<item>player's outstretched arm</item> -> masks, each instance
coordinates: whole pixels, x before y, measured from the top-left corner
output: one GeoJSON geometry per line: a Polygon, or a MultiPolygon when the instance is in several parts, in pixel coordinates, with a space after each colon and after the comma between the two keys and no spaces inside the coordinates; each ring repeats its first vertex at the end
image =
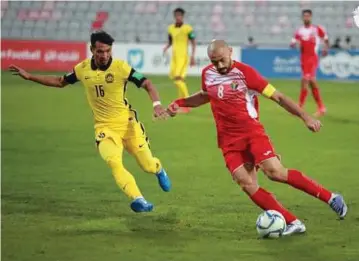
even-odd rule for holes
{"type": "Polygon", "coordinates": [[[168,106],[167,111],[172,117],[176,115],[180,107],[191,107],[193,108],[198,107],[205,104],[209,102],[209,98],[207,93],[203,91],[200,91],[186,98],[180,99],[178,99],[173,102],[168,106]]]}
{"type": "Polygon", "coordinates": [[[291,99],[280,92],[276,91],[271,95],[270,99],[271,99],[276,102],[282,107],[289,112],[301,118],[309,129],[314,132],[318,132],[320,129],[322,125],[320,121],[311,117],[311,116],[302,109],[291,99]]]}
{"type": "Polygon", "coordinates": [[[158,92],[156,88],[149,79],[145,79],[147,80],[144,80],[141,86],[143,88],[146,90],[152,101],[154,110],[154,117],[161,119],[165,119],[169,116],[168,115],[166,111],[162,106],[160,101],[160,97],[158,92]]]}
{"type": "Polygon", "coordinates": [[[12,74],[14,75],[18,75],[23,78],[23,79],[28,80],[47,86],[52,87],[61,88],[65,87],[68,83],[65,81],[63,76],[56,76],[38,75],[34,75],[15,65],[10,65],[9,70],[14,73],[12,74]]]}

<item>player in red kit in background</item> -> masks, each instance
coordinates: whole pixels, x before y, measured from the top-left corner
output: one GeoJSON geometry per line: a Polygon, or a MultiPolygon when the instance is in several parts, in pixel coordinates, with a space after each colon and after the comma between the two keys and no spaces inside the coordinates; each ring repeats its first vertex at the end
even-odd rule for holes
{"type": "Polygon", "coordinates": [[[342,218],[347,214],[347,207],[342,196],[331,192],[308,177],[298,170],[285,168],[279,160],[270,140],[265,131],[263,125],[259,122],[255,102],[256,95],[261,94],[277,103],[287,111],[299,117],[312,132],[320,131],[321,125],[320,121],[311,117],[289,98],[278,91],[254,69],[247,65],[231,59],[232,49],[222,40],[215,40],[208,47],[208,55],[212,63],[202,71],[202,90],[187,98],[177,100],[170,104],[167,110],[171,116],[175,116],[180,107],[197,107],[210,102],[217,129],[218,146],[222,151],[226,164],[234,179],[256,205],[265,210],[277,210],[286,218],[287,228],[283,235],[290,235],[294,233],[302,233],[306,230],[305,226],[297,217],[282,206],[273,195],[258,185],[257,178],[257,168],[261,169],[270,180],[287,184],[325,202],[342,218]]]}
{"type": "Polygon", "coordinates": [[[308,88],[310,85],[312,92],[313,96],[317,105],[317,111],[314,115],[318,117],[324,115],[326,112],[326,108],[322,100],[318,84],[316,80],[316,72],[318,65],[319,60],[318,53],[319,46],[321,38],[324,42],[324,46],[322,50],[322,54],[323,56],[327,55],[329,47],[329,43],[327,34],[321,26],[312,24],[312,11],[308,9],[302,11],[303,26],[297,29],[291,43],[291,47],[294,48],[298,42],[300,46],[301,60],[302,77],[301,84],[301,90],[299,100],[299,106],[303,108],[308,92],[308,88]]]}

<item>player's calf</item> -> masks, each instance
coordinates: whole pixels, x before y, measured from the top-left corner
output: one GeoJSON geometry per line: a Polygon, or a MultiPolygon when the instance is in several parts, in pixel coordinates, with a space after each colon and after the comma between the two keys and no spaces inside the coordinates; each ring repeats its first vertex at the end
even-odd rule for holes
{"type": "Polygon", "coordinates": [[[164,169],[161,164],[160,160],[157,158],[153,157],[152,152],[148,149],[137,152],[136,155],[135,154],[138,163],[144,171],[148,173],[155,174],[158,180],[158,182],[162,190],[166,192],[170,191],[171,187],[171,182],[169,177],[164,169]]]}

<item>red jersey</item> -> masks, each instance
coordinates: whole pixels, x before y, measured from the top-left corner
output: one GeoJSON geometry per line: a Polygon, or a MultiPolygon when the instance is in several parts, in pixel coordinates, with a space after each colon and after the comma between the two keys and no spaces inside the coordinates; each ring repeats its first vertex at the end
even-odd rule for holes
{"type": "Polygon", "coordinates": [[[265,134],[262,124],[258,120],[258,112],[257,95],[263,92],[268,83],[257,71],[248,65],[235,61],[230,70],[226,75],[219,74],[214,66],[210,65],[203,69],[202,74],[202,90],[208,93],[212,111],[215,121],[217,130],[218,144],[221,149],[237,140],[247,138],[254,134],[265,134]]]}
{"type": "Polygon", "coordinates": [[[300,49],[302,57],[307,57],[316,56],[319,48],[320,40],[321,39],[327,40],[328,38],[327,34],[323,27],[316,25],[304,26],[304,25],[297,29],[293,38],[292,41],[293,44],[297,42],[298,41],[300,45],[300,49]]]}

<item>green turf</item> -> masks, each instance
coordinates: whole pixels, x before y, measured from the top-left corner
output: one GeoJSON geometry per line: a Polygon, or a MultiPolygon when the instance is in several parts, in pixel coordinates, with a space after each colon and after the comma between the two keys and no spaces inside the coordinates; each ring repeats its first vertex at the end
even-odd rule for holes
{"type": "MultiPolygon", "coordinates": [[[[350,210],[346,221],[338,221],[335,214],[324,204],[285,185],[270,182],[260,174],[260,183],[276,194],[283,204],[293,211],[307,224],[307,235],[273,240],[257,240],[255,228],[255,221],[260,211],[232,181],[225,167],[220,153],[216,146],[215,129],[209,107],[204,107],[165,122],[151,122],[152,107],[145,92],[129,87],[128,98],[139,113],[140,120],[144,123],[151,141],[154,154],[160,158],[172,179],[174,189],[168,194],[160,190],[154,177],[141,171],[132,158],[125,154],[125,165],[135,176],[146,198],[155,204],[154,212],[147,214],[135,214],[130,211],[128,200],[116,186],[109,169],[97,154],[95,147],[91,112],[86,103],[83,87],[78,84],[64,89],[48,89],[13,77],[3,72],[2,77],[2,261],[9,261],[119,261],[150,261],[217,260],[284,261],[291,260],[330,261],[359,260],[359,227],[358,192],[359,182],[356,163],[359,157],[359,109],[359,83],[342,83],[320,82],[329,113],[323,120],[324,128],[320,134],[310,133],[300,121],[290,116],[275,104],[261,98],[261,117],[272,139],[286,166],[301,169],[330,189],[342,192],[349,204],[350,210]]],[[[177,95],[170,81],[165,77],[151,77],[158,84],[163,102],[167,103],[177,95]]],[[[296,99],[298,91],[298,81],[272,81],[278,88],[296,99]]],[[[190,78],[188,82],[193,92],[200,87],[198,78],[190,78]]],[[[308,108],[312,113],[315,107],[310,97],[308,108]]]]}

